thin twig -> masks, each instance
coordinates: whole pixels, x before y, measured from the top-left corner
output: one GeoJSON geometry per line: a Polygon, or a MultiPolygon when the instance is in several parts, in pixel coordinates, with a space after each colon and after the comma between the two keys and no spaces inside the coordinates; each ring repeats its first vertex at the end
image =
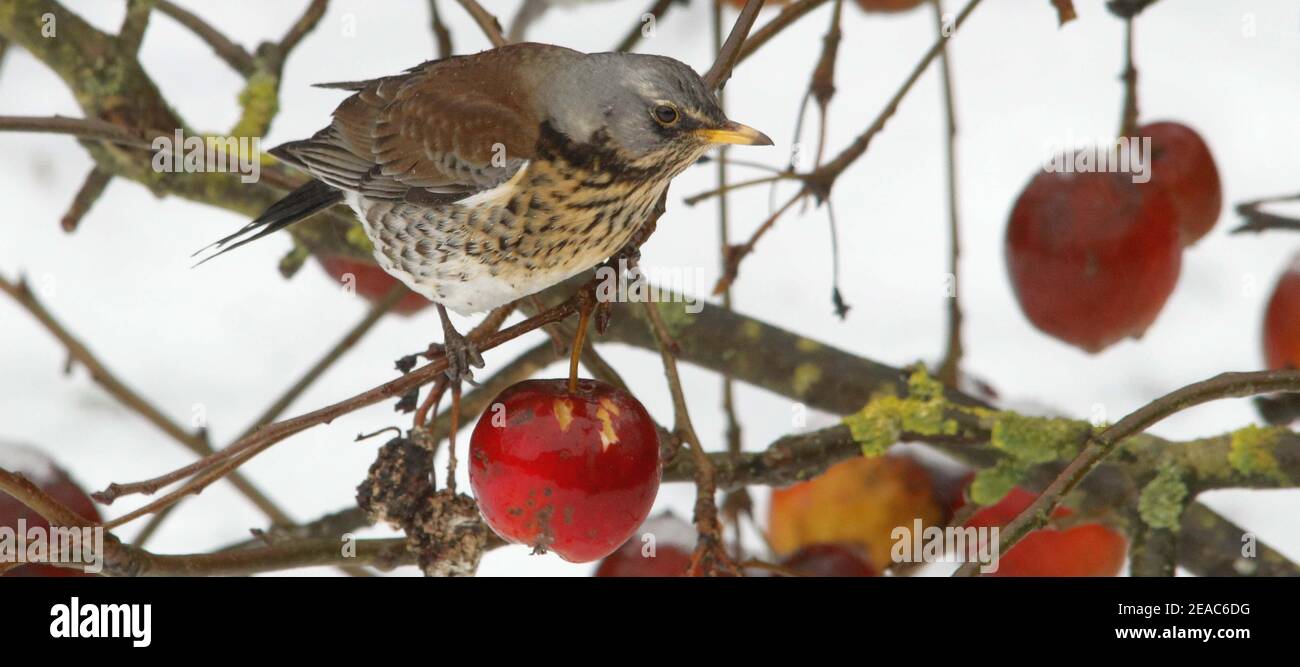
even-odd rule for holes
{"type": "Polygon", "coordinates": [[[454,48],[450,31],[441,18],[438,7],[438,0],[428,0],[428,5],[430,10],[431,30],[434,35],[437,48],[436,52],[439,59],[444,59],[450,57],[454,52],[454,48]]]}
{"type": "Polygon", "coordinates": [[[69,207],[60,220],[61,227],[65,232],[72,233],[78,228],[80,222],[94,204],[101,197],[112,178],[109,173],[95,166],[87,175],[69,207]]]}
{"type": "Polygon", "coordinates": [[[509,43],[503,32],[500,24],[494,15],[488,12],[475,0],[456,0],[470,15],[478,26],[487,37],[494,47],[500,47],[509,43]]]}
{"type": "MultiPolygon", "coordinates": [[[[741,428],[736,409],[734,377],[729,373],[723,373],[721,385],[722,394],[721,405],[725,422],[723,435],[727,453],[734,459],[740,457],[743,441],[741,428]]],[[[740,560],[744,557],[741,522],[744,511],[753,506],[745,486],[731,492],[724,498],[722,510],[725,519],[731,522],[734,530],[733,549],[733,560],[740,560]]],[[[719,237],[721,250],[719,259],[722,264],[726,262],[726,250],[730,245],[729,198],[724,191],[718,198],[718,217],[719,237]]],[[[723,0],[713,0],[711,11],[711,21],[715,51],[721,51],[723,40],[723,0]]],[[[719,187],[725,187],[728,181],[729,151],[726,145],[717,151],[716,174],[719,187]]],[[[732,292],[729,288],[722,293],[722,308],[731,311],[734,305],[732,292]]],[[[726,110],[725,91],[720,90],[717,95],[720,108],[726,110]]]]}
{"type": "Polygon", "coordinates": [[[692,573],[709,574],[736,570],[726,553],[715,499],[716,487],[713,465],[704,449],[691,421],[673,350],[674,345],[657,303],[646,299],[643,304],[646,317],[658,345],[674,408],[674,432],[689,445],[695,466],[695,480],[697,488],[694,517],[699,540],[691,566],[692,573]]]}
{"type": "Polygon", "coordinates": [[[287,31],[278,44],[278,50],[282,59],[290,53],[308,33],[315,29],[323,16],[328,6],[328,0],[312,0],[302,15],[287,31]]]}
{"type": "MultiPolygon", "coordinates": [[[[370,308],[364,318],[348,331],[338,343],[334,346],[275,401],[236,439],[247,437],[263,425],[271,422],[279,416],[338,360],[362,338],[388,312],[408,293],[403,286],[397,285],[370,308]]],[[[173,505],[153,515],[136,536],[132,542],[135,547],[144,547],[178,505],[173,505]]],[[[199,455],[210,455],[214,451],[209,447],[199,455]]],[[[289,522],[273,520],[275,526],[281,526],[289,522]]]]}
{"type": "Polygon", "coordinates": [[[1122,80],[1124,84],[1124,94],[1120,130],[1119,136],[1124,137],[1136,136],[1139,114],[1137,89],[1138,73],[1134,63],[1134,18],[1130,16],[1125,19],[1124,69],[1122,75],[1122,80]]]}
{"type": "Polygon", "coordinates": [[[1263,211],[1263,206],[1275,203],[1295,201],[1300,201],[1300,193],[1276,196],[1242,202],[1236,206],[1236,212],[1246,220],[1243,224],[1233,229],[1230,233],[1235,234],[1249,232],[1260,232],[1271,229],[1300,230],[1300,218],[1284,216],[1263,211]]]}
{"type": "Polygon", "coordinates": [[[742,62],[773,38],[799,19],[829,0],[797,0],[781,8],[779,14],[755,32],[746,42],[738,55],[735,65],[742,62]]]}
{"type": "MultiPolygon", "coordinates": [[[[964,350],[962,338],[963,314],[960,301],[959,265],[961,252],[956,149],[957,125],[950,53],[945,44],[939,59],[945,115],[946,174],[949,222],[949,275],[951,293],[947,295],[947,340],[945,354],[936,372],[937,378],[950,386],[957,386],[964,350]]],[[[930,0],[934,13],[936,29],[941,37],[945,29],[942,0],[930,0]]]]}
{"type": "Polygon", "coordinates": [[[740,261],[751,253],[759,238],[768,231],[780,215],[803,197],[811,195],[824,199],[828,197],[836,179],[852,164],[864,155],[871,141],[884,127],[886,123],[896,112],[901,102],[932,61],[942,53],[946,43],[956,32],[982,0],[970,0],[957,16],[951,32],[940,36],[913,69],[911,73],[870,125],[834,158],[803,177],[804,186],[759,227],[747,243],[737,247],[732,264],[715,286],[715,294],[737,278],[740,261]]]}
{"type": "Polygon", "coordinates": [[[740,57],[741,50],[745,43],[747,36],[764,4],[764,0],[748,0],[735,22],[726,40],[720,48],[713,64],[702,78],[708,89],[719,90],[724,87],[740,57]]]}
{"type": "MultiPolygon", "coordinates": [[[[150,493],[172,482],[193,475],[191,479],[174,491],[111,522],[114,527],[170,506],[184,496],[199,492],[214,481],[228,475],[249,459],[273,445],[295,434],[372,404],[398,396],[434,380],[441,375],[445,378],[446,358],[440,358],[396,379],[352,397],[294,418],[268,425],[222,450],[193,464],[151,480],[127,484],[115,484],[95,495],[104,503],[128,493],[150,493]]],[[[576,299],[571,299],[534,317],[493,334],[478,344],[479,351],[486,351],[546,324],[563,319],[576,311],[576,299]]]]}
{"type": "Polygon", "coordinates": [[[629,52],[638,44],[644,35],[646,26],[645,20],[648,15],[654,21],[659,21],[676,0],[654,0],[653,4],[646,10],[638,15],[636,23],[613,50],[620,52],[629,52]]]}
{"type": "MultiPolygon", "coordinates": [[[[209,455],[212,451],[205,431],[191,432],[165,415],[151,403],[120,380],[82,343],[57,321],[36,297],[23,280],[13,284],[0,275],[0,290],[9,295],[43,325],[67,350],[69,359],[86,368],[92,380],[127,408],[138,414],[195,454],[201,456],[209,455]]],[[[287,523],[291,521],[288,515],[240,474],[231,478],[231,483],[275,523],[287,523]]]]}
{"type": "Polygon", "coordinates": [[[149,149],[152,145],[150,141],[118,125],[93,118],[74,118],[59,116],[0,116],[0,131],[16,131],[40,133],[67,134],[85,139],[98,140],[138,148],[149,149]]]}
{"type": "Polygon", "coordinates": [[[168,0],[157,0],[156,5],[157,10],[176,21],[192,32],[211,47],[216,55],[236,71],[245,76],[251,75],[255,68],[254,58],[241,46],[232,41],[222,33],[196,15],[174,4],[168,0]]]}
{"type": "Polygon", "coordinates": [[[407,289],[400,284],[395,286],[378,301],[371,306],[364,317],[356,324],[271,405],[267,407],[236,440],[250,436],[260,427],[270,423],[278,417],[328,370],[353,347],[399,302],[410,293],[407,289]]]}

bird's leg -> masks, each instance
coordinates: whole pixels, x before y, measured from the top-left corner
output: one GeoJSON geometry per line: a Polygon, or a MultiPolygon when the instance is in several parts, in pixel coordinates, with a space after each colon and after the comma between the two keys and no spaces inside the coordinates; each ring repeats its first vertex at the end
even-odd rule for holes
{"type": "Polygon", "coordinates": [[[597,304],[593,292],[584,290],[579,299],[579,320],[572,346],[569,371],[568,390],[570,394],[576,393],[577,387],[579,361],[582,353],[585,340],[585,336],[591,314],[597,304]]]}
{"type": "Polygon", "coordinates": [[[471,367],[480,368],[484,366],[483,358],[471,341],[458,332],[450,320],[445,307],[441,304],[435,304],[441,320],[444,334],[443,346],[447,361],[446,375],[452,383],[456,384],[463,380],[474,383],[471,367]]]}

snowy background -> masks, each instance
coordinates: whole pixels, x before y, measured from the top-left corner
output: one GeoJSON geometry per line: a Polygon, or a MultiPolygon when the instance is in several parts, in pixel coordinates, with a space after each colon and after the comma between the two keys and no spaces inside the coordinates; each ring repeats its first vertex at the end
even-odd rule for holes
{"type": "MultiPolygon", "coordinates": [[[[1179,286],[1146,336],[1092,357],[1036,332],[1018,310],[1003,268],[1002,233],[1011,203],[1053,145],[1113,134],[1119,118],[1122,26],[1097,0],[1075,0],[1081,18],[1060,30],[1047,0],[985,0],[951,43],[961,135],[959,146],[967,368],[1013,401],[1033,402],[1085,419],[1102,410],[1111,421],[1169,390],[1223,371],[1260,368],[1260,321],[1272,285],[1298,244],[1295,235],[1229,236],[1236,201],[1296,191],[1300,164],[1300,5],[1290,0],[1163,0],[1137,22],[1137,51],[1143,119],[1179,119],[1203,133],[1216,156],[1224,186],[1225,213],[1216,230],[1185,254],[1179,286]]],[[[281,279],[275,265],[291,245],[287,237],[268,239],[193,271],[189,253],[246,222],[236,214],[175,199],[156,199],[138,184],[115,180],[75,234],[61,232],[58,221],[92,163],[81,148],[66,136],[0,134],[0,273],[28,275],[50,310],[126,381],[183,424],[204,411],[215,443],[227,443],[365,313],[366,307],[311,262],[291,281],[281,279]]],[[[735,296],[739,310],[884,363],[936,362],[942,351],[947,251],[940,80],[932,67],[835,192],[843,256],[843,289],[853,310],[845,323],[831,315],[828,235],[823,211],[783,219],[747,262],[735,296]]],[[[0,439],[46,448],[90,488],[152,476],[191,461],[191,454],[99,390],[80,369],[70,378],[60,374],[65,352],[24,310],[0,298],[0,439]]],[[[424,0],[338,0],[286,64],[281,111],[263,145],[301,138],[323,126],[340,95],[308,84],[388,75],[434,56],[424,0]]],[[[257,457],[242,470],[298,520],[350,506],[379,441],[356,444],[352,437],[399,421],[387,402],[300,434],[257,457]]],[[[866,15],[848,3],[829,137],[832,155],[867,126],[935,38],[929,8],[892,16],[866,15]]],[[[733,156],[782,165],[792,142],[793,119],[830,16],[830,2],[743,63],[726,89],[731,116],[770,134],[778,147],[735,150],[733,156]]],[[[233,126],[242,80],[196,38],[165,16],[154,15],[142,46],[143,65],[188,125],[214,131],[233,126]]],[[[291,417],[393,378],[392,360],[440,336],[434,310],[385,320],[288,411],[291,417]]],[[[680,198],[713,186],[714,169],[696,167],[676,180],[668,214],[643,253],[648,266],[703,268],[709,288],[717,274],[716,213],[711,203],[687,209],[680,198]]],[[[207,550],[244,538],[265,519],[228,485],[220,484],[187,501],[150,544],[165,553],[207,550]]],[[[1202,499],[1296,560],[1300,557],[1300,491],[1207,493],[1202,499]]],[[[587,51],[609,50],[648,5],[644,0],[621,0],[549,12],[530,36],[587,51]]],[[[82,115],[69,92],[48,68],[13,46],[0,71],[0,114],[82,115]]],[[[307,4],[299,0],[179,1],[247,47],[280,36],[307,4]]],[[[712,61],[709,5],[674,6],[640,50],[675,56],[703,71],[712,61]]],[[[1248,401],[1234,399],[1189,410],[1152,429],[1170,439],[1219,434],[1257,419],[1248,401]]],[[[606,353],[655,417],[670,423],[672,410],[656,354],[609,346],[606,353]]],[[[790,400],[740,385],[739,408],[748,449],[759,449],[790,429],[790,400]]],[[[515,547],[490,552],[481,566],[484,575],[586,575],[593,569],[515,547]]],[[[720,381],[696,368],[683,369],[695,424],[710,447],[721,447],[720,381]]],[[[765,189],[733,195],[733,234],[742,239],[766,216],[765,189]]],[[[486,41],[454,2],[440,3],[460,53],[487,48],[486,41]]],[[[103,30],[116,31],[124,2],[67,0],[67,6],[103,30]]],[[[657,504],[689,517],[692,486],[665,485],[657,504]]],[[[489,369],[537,340],[533,337],[487,354],[489,369]]],[[[516,1],[486,0],[485,7],[507,19],[516,1]]],[[[106,509],[109,517],[130,510],[138,497],[106,509]]],[[[757,494],[760,516],[766,515],[766,491],[757,494]]]]}

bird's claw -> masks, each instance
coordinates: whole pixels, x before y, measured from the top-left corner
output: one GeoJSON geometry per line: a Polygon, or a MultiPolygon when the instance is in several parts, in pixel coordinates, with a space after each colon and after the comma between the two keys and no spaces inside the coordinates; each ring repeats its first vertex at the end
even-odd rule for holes
{"type": "Polygon", "coordinates": [[[446,377],[453,383],[463,381],[473,386],[479,386],[472,375],[472,368],[483,368],[485,364],[481,354],[469,339],[458,333],[448,332],[442,347],[447,360],[446,377]]]}

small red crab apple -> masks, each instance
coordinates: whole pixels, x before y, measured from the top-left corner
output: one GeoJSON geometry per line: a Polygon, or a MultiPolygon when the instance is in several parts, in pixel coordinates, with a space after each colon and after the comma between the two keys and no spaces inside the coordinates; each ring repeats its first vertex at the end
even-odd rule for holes
{"type": "Polygon", "coordinates": [[[601,561],[593,576],[598,577],[686,577],[697,540],[697,533],[691,524],[668,511],[646,521],[624,545],[601,561]]]}
{"type": "Polygon", "coordinates": [[[1021,310],[1038,329],[1058,339],[1094,354],[1125,338],[1139,338],[1153,324],[1176,285],[1181,267],[1182,239],[1175,206],[1162,188],[1133,184],[1132,174],[1093,172],[1070,173],[1042,172],[1032,179],[1019,196],[1012,211],[1005,238],[1007,268],[1021,310]]]}
{"type": "Polygon", "coordinates": [[[1207,234],[1217,222],[1222,206],[1222,190],[1217,167],[1207,144],[1196,131],[1185,125],[1174,122],[1156,122],[1139,127],[1136,133],[1139,137],[1150,137],[1152,141],[1151,185],[1164,190],[1173,203],[1184,244],[1191,245],[1207,234]]]}
{"type": "Polygon", "coordinates": [[[632,395],[596,380],[580,380],[570,389],[568,380],[527,380],[505,389],[478,421],[471,438],[469,470],[471,485],[485,521],[506,540],[534,547],[537,552],[553,551],[569,562],[587,562],[603,558],[622,546],[648,516],[660,483],[659,443],[654,421],[632,395]]]}
{"type": "Polygon", "coordinates": [[[1268,304],[1263,327],[1263,347],[1267,365],[1269,369],[1300,368],[1300,254],[1297,254],[1286,272],[1280,277],[1268,304]]]}

